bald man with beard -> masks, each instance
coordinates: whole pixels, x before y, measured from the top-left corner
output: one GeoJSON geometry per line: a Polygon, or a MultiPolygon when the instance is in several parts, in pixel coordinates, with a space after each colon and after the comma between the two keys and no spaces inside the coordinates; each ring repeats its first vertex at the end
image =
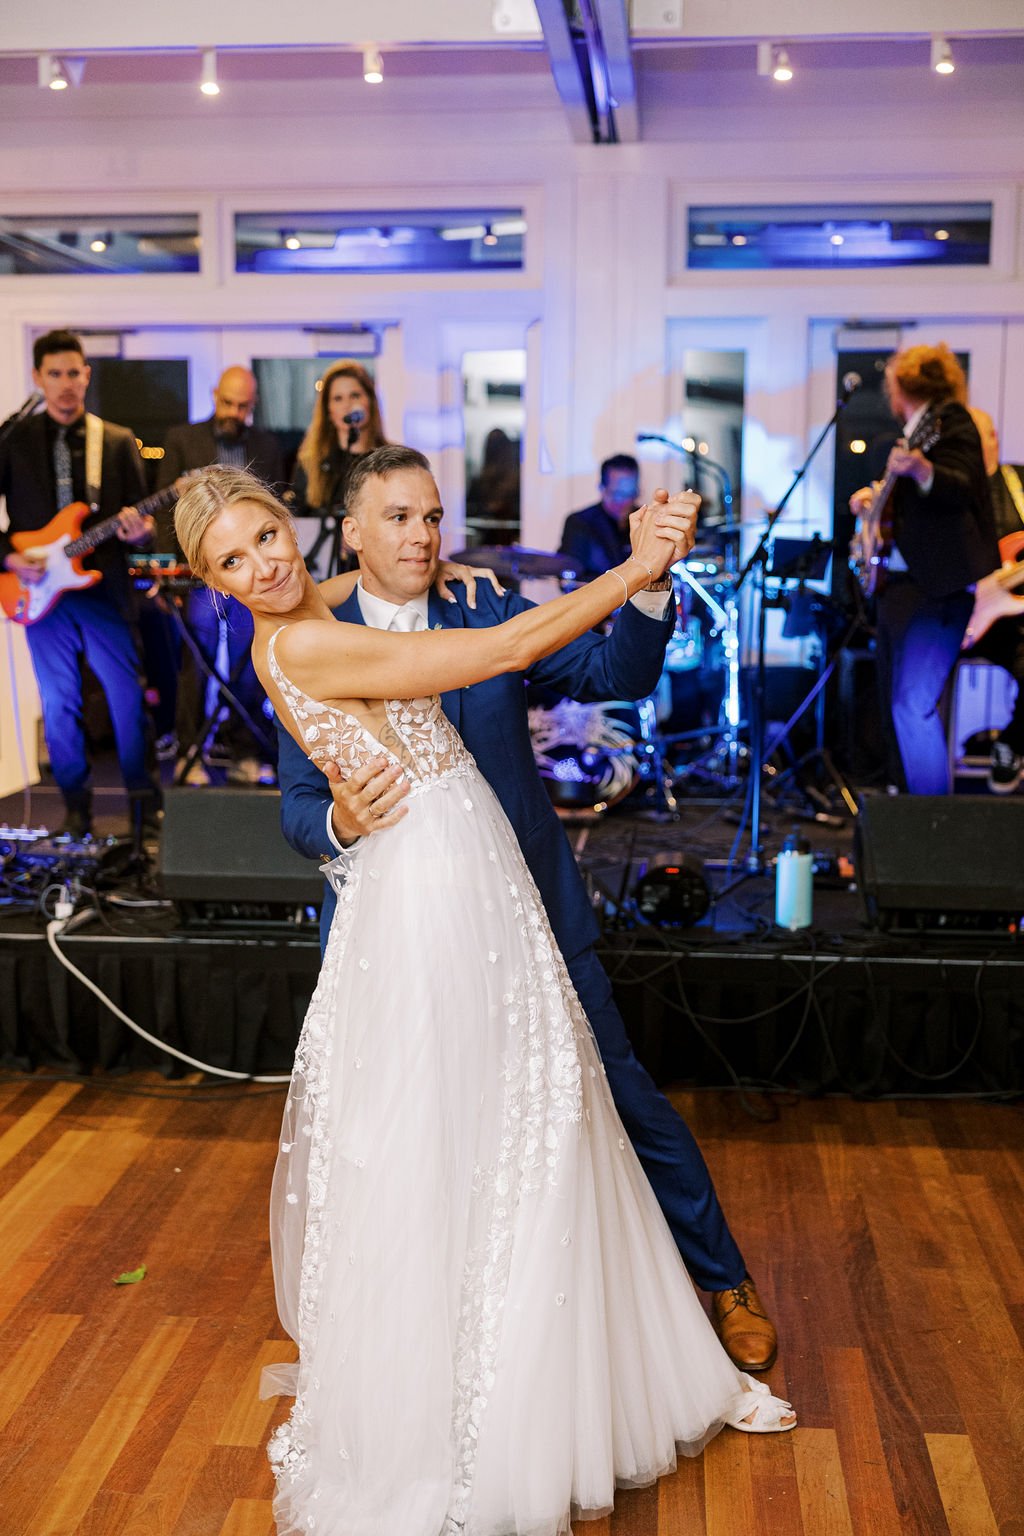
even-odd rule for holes
{"type": "MultiPolygon", "coordinates": [[[[284,480],[281,450],[275,434],[251,426],[257,399],[257,380],[249,369],[234,365],[223,372],[213,392],[214,415],[201,422],[173,427],[168,432],[158,473],[158,487],[168,485],[184,472],[216,464],[248,470],[277,490],[284,480]]],[[[229,673],[245,660],[234,690],[252,716],[260,719],[265,697],[248,657],[253,623],[247,611],[230,598],[220,604],[226,615],[229,673]]],[[[220,741],[230,760],[228,778],[240,782],[273,781],[273,768],[244,722],[231,715],[221,728],[220,741]]],[[[205,683],[191,655],[185,656],[179,682],[175,718],[177,735],[182,749],[193,738],[204,717],[205,683]]],[[[217,656],[220,616],[207,589],[202,587],[189,595],[188,623],[207,662],[213,665],[217,656]]],[[[174,510],[160,525],[159,548],[179,553],[170,520],[174,510]]],[[[189,774],[189,783],[210,782],[204,766],[198,760],[189,774]]],[[[179,761],[177,775],[184,768],[179,761]]]]}

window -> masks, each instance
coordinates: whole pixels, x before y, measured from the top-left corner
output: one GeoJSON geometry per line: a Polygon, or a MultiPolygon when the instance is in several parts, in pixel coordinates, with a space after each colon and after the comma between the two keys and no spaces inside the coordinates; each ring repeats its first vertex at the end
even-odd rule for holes
{"type": "Polygon", "coordinates": [[[0,275],[120,275],[146,273],[194,273],[199,271],[200,239],[198,214],[102,216],[73,214],[53,216],[8,216],[0,218],[0,275]]]}
{"type": "Polygon", "coordinates": [[[990,258],[992,207],[991,203],[963,204],[896,204],[699,207],[689,208],[688,267],[693,270],[756,270],[814,268],[834,270],[869,267],[986,265],[990,258]]]}
{"type": "Polygon", "coordinates": [[[235,219],[236,271],[264,273],[410,273],[520,270],[523,265],[526,224],[521,210],[509,209],[413,211],[239,213],[235,219]]]}

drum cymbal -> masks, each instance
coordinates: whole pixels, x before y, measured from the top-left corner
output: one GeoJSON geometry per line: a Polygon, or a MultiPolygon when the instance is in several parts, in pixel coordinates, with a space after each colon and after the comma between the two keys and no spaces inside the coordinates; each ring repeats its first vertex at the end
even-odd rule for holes
{"type": "Polygon", "coordinates": [[[582,571],[579,562],[568,556],[553,552],[532,549],[517,545],[484,545],[454,553],[450,559],[476,567],[489,567],[501,578],[509,579],[550,577],[570,579],[577,578],[582,571]]]}

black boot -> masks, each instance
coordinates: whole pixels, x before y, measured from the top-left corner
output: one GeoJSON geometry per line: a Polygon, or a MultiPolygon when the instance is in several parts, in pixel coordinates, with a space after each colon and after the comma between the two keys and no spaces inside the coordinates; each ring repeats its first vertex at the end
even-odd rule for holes
{"type": "Polygon", "coordinates": [[[75,840],[84,840],[92,835],[92,796],[90,790],[76,792],[65,794],[65,816],[55,835],[68,837],[75,840]]]}

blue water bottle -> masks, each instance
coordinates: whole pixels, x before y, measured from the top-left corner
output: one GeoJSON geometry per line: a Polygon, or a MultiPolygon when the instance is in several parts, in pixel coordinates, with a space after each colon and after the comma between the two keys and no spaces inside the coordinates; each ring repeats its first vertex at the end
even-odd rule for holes
{"type": "Polygon", "coordinates": [[[813,890],[813,858],[809,842],[794,830],[785,841],[776,859],[775,921],[777,926],[793,931],[810,927],[812,920],[813,890]]]}

